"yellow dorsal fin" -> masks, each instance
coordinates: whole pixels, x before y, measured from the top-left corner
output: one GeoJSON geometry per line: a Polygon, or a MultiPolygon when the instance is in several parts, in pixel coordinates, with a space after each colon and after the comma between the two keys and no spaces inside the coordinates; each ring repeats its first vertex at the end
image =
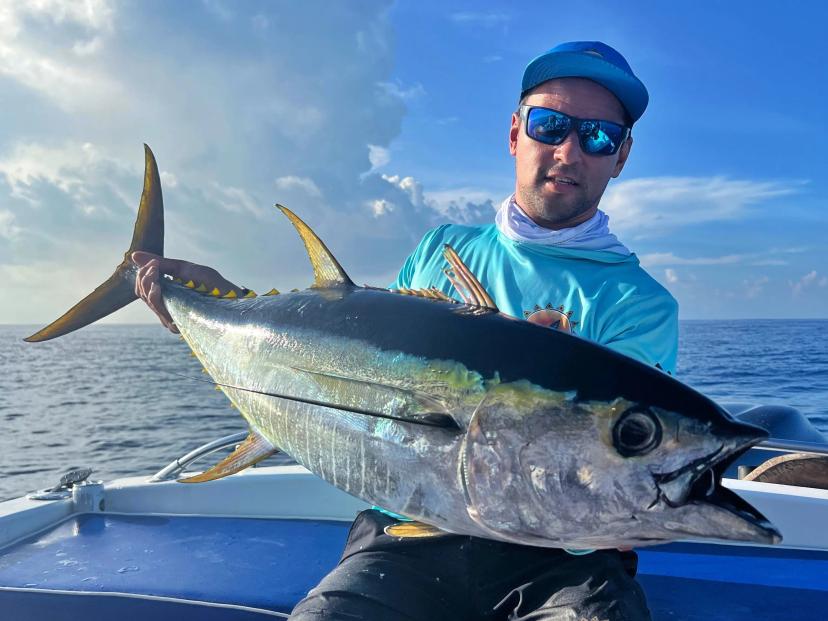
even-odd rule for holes
{"type": "Polygon", "coordinates": [[[459,256],[450,245],[446,244],[443,253],[450,267],[443,270],[466,304],[484,307],[495,311],[499,310],[491,297],[479,281],[462,261],[459,256]]]}
{"type": "Polygon", "coordinates": [[[458,302],[437,289],[432,287],[428,289],[410,289],[406,288],[390,290],[391,292],[411,296],[427,298],[454,303],[458,303],[458,302]]]}
{"type": "Polygon", "coordinates": [[[449,533],[429,524],[413,521],[415,522],[402,522],[391,525],[385,527],[384,532],[390,536],[402,538],[425,538],[450,534],[449,533]]]}
{"type": "Polygon", "coordinates": [[[298,232],[306,248],[313,267],[315,278],[314,287],[330,287],[340,285],[354,285],[339,263],[322,241],[302,220],[286,207],[277,204],[276,207],[287,216],[298,232]]]}
{"type": "Polygon", "coordinates": [[[247,438],[237,447],[233,453],[203,473],[178,481],[185,483],[199,483],[219,479],[240,471],[277,452],[271,443],[261,436],[251,430],[247,438]]]}
{"type": "Polygon", "coordinates": [[[203,293],[207,292],[208,290],[205,284],[201,283],[198,287],[195,288],[195,291],[203,293]]]}

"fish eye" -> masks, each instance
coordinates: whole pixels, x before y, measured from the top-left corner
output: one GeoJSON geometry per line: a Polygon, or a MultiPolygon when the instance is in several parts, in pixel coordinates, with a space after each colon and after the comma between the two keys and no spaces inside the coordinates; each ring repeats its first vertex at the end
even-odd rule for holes
{"type": "Polygon", "coordinates": [[[648,408],[632,408],[620,416],[613,429],[613,444],[617,451],[624,457],[640,456],[648,453],[659,445],[662,437],[662,427],[657,417],[648,408]]]}

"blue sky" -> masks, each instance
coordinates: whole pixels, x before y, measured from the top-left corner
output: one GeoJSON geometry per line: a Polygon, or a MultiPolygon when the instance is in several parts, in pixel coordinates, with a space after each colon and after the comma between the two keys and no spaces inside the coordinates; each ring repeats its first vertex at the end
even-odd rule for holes
{"type": "MultiPolygon", "coordinates": [[[[771,3],[580,2],[565,9],[557,3],[408,2],[132,2],[49,0],[30,3],[0,1],[0,297],[0,323],[49,322],[108,276],[127,247],[140,191],[143,141],[153,147],[162,170],[167,216],[167,254],[213,265],[230,278],[257,290],[307,286],[312,274],[291,228],[271,207],[277,201],[292,207],[318,231],[358,283],[387,284],[426,228],[443,221],[488,222],[496,205],[513,190],[513,164],[505,141],[524,66],[532,57],[561,41],[599,39],[621,50],[651,93],[650,107],[634,130],[635,146],[622,176],[611,183],[602,203],[618,236],[637,253],[645,267],[679,299],[682,318],[828,317],[828,193],[822,137],[828,127],[828,52],[823,33],[828,11],[821,2],[799,3],[795,12],[771,3]]],[[[113,321],[152,321],[149,311],[135,304],[115,316],[113,321]]]]}

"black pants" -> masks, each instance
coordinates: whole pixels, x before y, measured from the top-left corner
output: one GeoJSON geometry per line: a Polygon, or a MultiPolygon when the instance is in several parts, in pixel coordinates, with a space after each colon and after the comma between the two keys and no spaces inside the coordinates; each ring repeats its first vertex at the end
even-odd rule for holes
{"type": "Polygon", "coordinates": [[[295,607],[290,619],[294,621],[397,621],[531,620],[536,621],[649,621],[650,616],[642,590],[634,579],[637,557],[634,552],[598,551],[584,556],[573,556],[561,550],[522,546],[473,537],[449,535],[422,539],[400,539],[386,535],[382,529],[396,521],[380,512],[371,510],[360,513],[352,526],[343,556],[336,568],[295,607]]]}

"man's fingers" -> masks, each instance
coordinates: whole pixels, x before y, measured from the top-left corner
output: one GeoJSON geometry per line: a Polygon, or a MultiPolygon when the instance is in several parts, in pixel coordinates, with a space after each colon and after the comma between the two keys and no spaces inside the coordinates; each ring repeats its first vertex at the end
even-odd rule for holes
{"type": "Polygon", "coordinates": [[[150,307],[156,314],[165,326],[172,332],[177,333],[178,331],[171,317],[164,306],[161,296],[161,291],[160,286],[157,282],[153,282],[150,286],[148,293],[148,297],[147,302],[150,307]]]}
{"type": "Polygon", "coordinates": [[[153,265],[157,267],[161,273],[180,277],[187,273],[192,264],[187,261],[163,257],[155,254],[142,251],[134,251],[130,257],[134,264],[141,268],[153,265]]]}
{"type": "Polygon", "coordinates": [[[158,281],[157,272],[157,268],[151,263],[149,263],[140,268],[136,276],[136,294],[146,302],[149,302],[148,297],[151,284],[158,281]]]}
{"type": "Polygon", "coordinates": [[[182,261],[165,259],[157,255],[141,251],[137,251],[132,253],[130,258],[138,268],[135,283],[135,294],[146,303],[149,308],[153,311],[164,326],[172,332],[178,334],[179,332],[167,310],[162,300],[160,279],[162,273],[176,273],[176,270],[187,263],[182,261]]]}
{"type": "Polygon", "coordinates": [[[159,255],[143,251],[136,251],[131,254],[131,259],[133,263],[139,267],[143,266],[145,264],[152,259],[157,258],[159,255]]]}

